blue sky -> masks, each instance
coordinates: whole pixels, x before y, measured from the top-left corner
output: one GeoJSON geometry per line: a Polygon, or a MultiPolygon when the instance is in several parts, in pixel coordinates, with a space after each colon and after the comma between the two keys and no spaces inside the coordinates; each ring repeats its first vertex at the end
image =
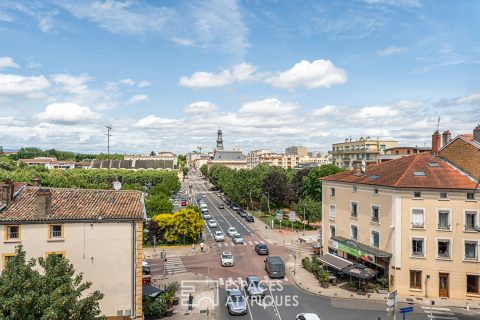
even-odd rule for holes
{"type": "Polygon", "coordinates": [[[480,2],[470,1],[370,0],[340,1],[44,1],[5,1],[0,2],[0,146],[9,147],[33,146],[78,151],[105,151],[104,125],[112,123],[112,150],[119,152],[147,152],[151,150],[192,151],[198,146],[214,147],[218,125],[222,126],[226,148],[240,147],[247,152],[252,149],[269,148],[279,151],[290,145],[304,145],[315,151],[327,151],[333,142],[366,136],[395,139],[402,145],[429,145],[439,115],[442,129],[450,129],[454,134],[471,132],[480,119],[480,2]]]}

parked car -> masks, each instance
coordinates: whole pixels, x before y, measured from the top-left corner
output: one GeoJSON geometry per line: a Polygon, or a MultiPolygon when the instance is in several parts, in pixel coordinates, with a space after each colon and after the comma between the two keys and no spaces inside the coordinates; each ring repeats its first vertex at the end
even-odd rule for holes
{"type": "Polygon", "coordinates": [[[233,235],[237,233],[237,230],[235,228],[231,227],[227,230],[228,236],[233,237],[233,235]]]}
{"type": "Polygon", "coordinates": [[[228,311],[230,315],[237,315],[246,314],[247,312],[247,307],[246,302],[239,289],[227,289],[227,301],[226,303],[228,311]]]}
{"type": "Polygon", "coordinates": [[[218,206],[219,209],[224,209],[224,204],[220,203],[218,206]]]}
{"type": "Polygon", "coordinates": [[[278,256],[272,256],[268,257],[264,260],[265,264],[265,269],[267,273],[270,278],[284,278],[285,276],[285,265],[281,258],[278,256]]]}
{"type": "Polygon", "coordinates": [[[187,206],[187,201],[186,200],[182,200],[181,202],[181,206],[187,206]]]}
{"type": "Polygon", "coordinates": [[[202,197],[205,198],[206,196],[205,192],[204,194],[203,192],[202,197]]]}
{"type": "Polygon", "coordinates": [[[244,242],[244,240],[242,236],[238,233],[237,233],[233,235],[232,240],[235,244],[243,244],[244,242]]]}
{"type": "Polygon", "coordinates": [[[203,214],[203,218],[206,220],[210,220],[212,218],[209,212],[208,211],[204,213],[203,214]]]}
{"type": "Polygon", "coordinates": [[[214,228],[218,227],[217,222],[215,220],[211,219],[208,221],[208,225],[210,228],[214,228]]]}
{"type": "Polygon", "coordinates": [[[255,250],[258,255],[267,255],[269,254],[269,250],[267,244],[261,243],[255,245],[255,250]]]}
{"type": "Polygon", "coordinates": [[[236,210],[240,209],[239,206],[233,203],[232,202],[231,207],[234,211],[238,211],[236,210]]]}
{"type": "Polygon", "coordinates": [[[302,314],[298,314],[295,319],[298,320],[320,320],[319,316],[317,314],[311,313],[300,313],[302,314]]]}
{"type": "Polygon", "coordinates": [[[261,284],[260,279],[258,276],[252,275],[250,275],[246,277],[245,282],[245,290],[249,297],[261,297],[261,298],[265,297],[265,294],[267,290],[266,286],[261,284]]]}
{"type": "Polygon", "coordinates": [[[251,215],[247,215],[245,218],[246,221],[249,222],[254,222],[254,217],[251,215]]]}
{"type": "Polygon", "coordinates": [[[247,212],[242,209],[240,209],[239,212],[238,212],[241,217],[245,218],[247,216],[247,212]]]}
{"type": "Polygon", "coordinates": [[[234,256],[229,252],[223,252],[221,256],[221,265],[224,266],[233,266],[234,264],[234,256]]]}
{"type": "Polygon", "coordinates": [[[225,236],[223,232],[221,231],[215,231],[214,235],[214,239],[216,242],[220,242],[225,240],[225,236]]]}

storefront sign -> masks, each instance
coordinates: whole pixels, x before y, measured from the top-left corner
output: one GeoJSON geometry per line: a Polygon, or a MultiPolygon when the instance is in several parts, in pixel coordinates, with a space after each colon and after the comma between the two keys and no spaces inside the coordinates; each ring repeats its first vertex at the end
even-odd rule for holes
{"type": "Polygon", "coordinates": [[[338,250],[340,250],[353,256],[357,258],[358,258],[366,253],[360,249],[351,247],[346,245],[342,243],[338,243],[338,250]]]}

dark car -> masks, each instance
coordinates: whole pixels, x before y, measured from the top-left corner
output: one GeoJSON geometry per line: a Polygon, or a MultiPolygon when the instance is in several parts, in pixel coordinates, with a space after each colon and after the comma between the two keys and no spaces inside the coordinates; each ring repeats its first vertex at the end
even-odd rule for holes
{"type": "Polygon", "coordinates": [[[145,275],[150,275],[151,271],[150,272],[150,267],[148,266],[142,266],[142,274],[145,275]]]}
{"type": "Polygon", "coordinates": [[[255,250],[258,255],[267,255],[269,254],[269,250],[267,244],[261,243],[255,245],[255,250]]]}
{"type": "Polygon", "coordinates": [[[247,215],[245,218],[246,221],[249,222],[254,222],[254,217],[251,215],[247,215]]]}
{"type": "Polygon", "coordinates": [[[240,209],[238,213],[239,213],[240,216],[244,218],[248,215],[246,211],[242,209],[240,209]]]}

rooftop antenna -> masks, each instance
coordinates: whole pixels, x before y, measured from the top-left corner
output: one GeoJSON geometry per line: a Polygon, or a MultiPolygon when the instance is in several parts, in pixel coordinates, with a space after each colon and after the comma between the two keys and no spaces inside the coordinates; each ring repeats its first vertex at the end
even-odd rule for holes
{"type": "Polygon", "coordinates": [[[438,116],[437,125],[437,132],[439,132],[440,117],[441,116],[438,116]]]}
{"type": "Polygon", "coordinates": [[[111,167],[110,160],[110,136],[111,136],[110,132],[112,129],[112,128],[111,124],[106,126],[107,130],[107,155],[108,171],[108,175],[110,178],[110,165],[111,167]]]}

